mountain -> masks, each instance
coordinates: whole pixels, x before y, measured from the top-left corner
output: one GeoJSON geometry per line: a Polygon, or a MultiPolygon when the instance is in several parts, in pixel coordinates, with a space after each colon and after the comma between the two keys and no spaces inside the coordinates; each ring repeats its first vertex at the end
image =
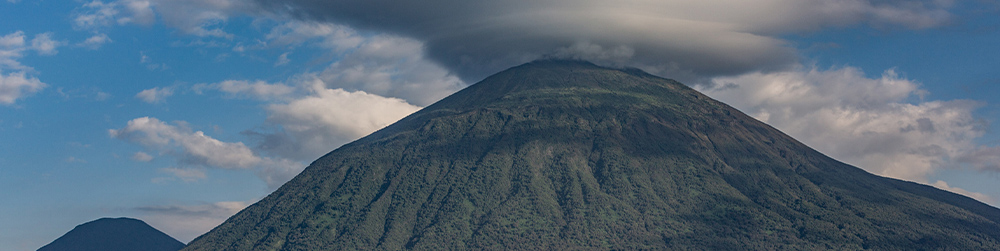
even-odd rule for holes
{"type": "Polygon", "coordinates": [[[190,243],[184,250],[466,250],[523,250],[604,249],[817,250],[924,250],[928,249],[993,250],[1000,248],[1000,210],[966,197],[919,184],[877,176],[825,156],[777,130],[680,83],[632,69],[610,69],[579,61],[536,61],[500,72],[370,135],[339,148],[322,157],[276,191],[190,243]]]}
{"type": "Polygon", "coordinates": [[[42,248],[37,251],[107,251],[111,250],[118,251],[177,251],[184,247],[184,244],[171,237],[140,220],[128,218],[103,218],[82,224],[42,248]]]}

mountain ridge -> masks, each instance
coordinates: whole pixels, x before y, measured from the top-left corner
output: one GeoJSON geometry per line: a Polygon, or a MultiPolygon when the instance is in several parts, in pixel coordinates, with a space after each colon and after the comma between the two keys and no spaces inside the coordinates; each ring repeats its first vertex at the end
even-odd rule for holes
{"type": "Polygon", "coordinates": [[[1000,210],[977,201],[927,186],[877,176],[830,158],[752,117],[679,83],[638,71],[607,68],[580,61],[536,61],[500,72],[365,137],[345,145],[318,159],[284,186],[194,241],[185,250],[420,249],[643,249],[877,249],[886,250],[964,248],[983,249],[1000,246],[1000,210]]]}

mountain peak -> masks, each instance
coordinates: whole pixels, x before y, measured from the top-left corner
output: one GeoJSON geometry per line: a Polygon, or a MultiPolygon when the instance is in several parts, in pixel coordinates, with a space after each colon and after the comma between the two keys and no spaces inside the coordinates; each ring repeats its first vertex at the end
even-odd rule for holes
{"type": "Polygon", "coordinates": [[[656,95],[676,96],[681,93],[707,99],[707,97],[678,82],[654,76],[637,69],[621,69],[602,67],[586,61],[546,59],[526,63],[495,74],[428,107],[422,112],[431,112],[439,109],[462,110],[493,105],[504,102],[529,102],[535,98],[553,98],[547,94],[555,94],[567,97],[601,93],[635,94],[631,96],[641,96],[652,97],[656,95]]]}
{"type": "Polygon", "coordinates": [[[171,237],[140,220],[129,218],[102,218],[79,225],[72,230],[47,245],[37,250],[40,251],[103,251],[107,250],[126,251],[178,251],[186,245],[171,237]]]}
{"type": "Polygon", "coordinates": [[[601,67],[586,62],[545,60],[529,63],[495,74],[362,139],[343,146],[318,159],[281,188],[195,240],[185,250],[490,249],[517,250],[562,249],[711,249],[719,250],[774,249],[898,250],[948,248],[978,250],[1000,247],[1000,210],[965,197],[922,185],[877,176],[822,155],[777,130],[680,83],[638,71],[601,67]]]}

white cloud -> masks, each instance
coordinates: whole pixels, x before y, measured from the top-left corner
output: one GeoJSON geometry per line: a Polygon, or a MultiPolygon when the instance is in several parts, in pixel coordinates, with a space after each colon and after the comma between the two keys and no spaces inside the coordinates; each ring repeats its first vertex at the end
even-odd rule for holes
{"type": "MultiPolygon", "coordinates": [[[[275,189],[299,173],[306,165],[296,161],[279,158],[271,158],[258,155],[241,142],[224,142],[206,135],[201,131],[194,131],[187,127],[186,122],[180,121],[176,122],[172,125],[151,117],[141,117],[129,121],[124,129],[109,129],[109,135],[114,138],[143,146],[147,151],[155,151],[163,155],[173,157],[182,166],[171,168],[160,169],[185,182],[189,182],[207,178],[204,168],[241,169],[254,170],[258,176],[267,184],[270,189],[275,189]]],[[[149,161],[153,157],[144,152],[137,152],[131,157],[137,161],[149,161]]],[[[171,180],[157,178],[154,182],[171,180]]]]}
{"type": "Polygon", "coordinates": [[[113,2],[111,3],[105,3],[101,1],[93,1],[83,5],[82,8],[87,10],[76,14],[74,21],[74,27],[78,29],[89,29],[91,30],[96,29],[114,24],[115,15],[118,15],[117,4],[113,2]]]}
{"type": "Polygon", "coordinates": [[[127,0],[122,2],[125,6],[126,10],[132,15],[126,17],[122,17],[117,19],[117,23],[121,24],[134,23],[145,25],[151,25],[155,20],[155,14],[152,8],[152,4],[150,1],[138,0],[127,0]]]}
{"type": "Polygon", "coordinates": [[[63,42],[52,40],[52,33],[47,33],[37,34],[32,40],[28,41],[23,31],[16,31],[0,37],[0,70],[8,70],[10,69],[24,71],[30,71],[33,69],[20,64],[19,59],[24,56],[24,52],[33,50],[40,55],[53,55],[57,53],[57,48],[63,44],[63,42]]]}
{"type": "Polygon", "coordinates": [[[87,161],[83,159],[78,158],[71,156],[65,160],[65,162],[70,163],[87,163],[87,161]]]}
{"type": "Polygon", "coordinates": [[[138,98],[148,103],[159,103],[165,101],[166,98],[172,96],[174,93],[173,87],[156,87],[144,90],[136,94],[136,98],[138,98]]]}
{"type": "Polygon", "coordinates": [[[145,52],[140,52],[140,63],[145,65],[149,70],[166,70],[170,68],[164,63],[162,63],[154,62],[147,54],[146,56],[145,52]]]}
{"type": "Polygon", "coordinates": [[[158,1],[159,11],[167,24],[177,28],[187,33],[198,36],[229,37],[233,36],[225,32],[220,28],[216,28],[225,22],[230,16],[243,9],[245,2],[236,0],[212,0],[208,1],[198,0],[166,0],[162,1],[158,1]]]}
{"type": "Polygon", "coordinates": [[[140,52],[140,63],[152,63],[152,60],[144,53],[146,52],[140,52]]]}
{"type": "Polygon", "coordinates": [[[81,42],[76,45],[78,46],[93,50],[99,49],[103,45],[112,41],[106,34],[100,33],[102,34],[96,34],[81,42]]]}
{"type": "Polygon", "coordinates": [[[325,23],[305,22],[289,21],[273,28],[265,38],[273,44],[280,46],[288,46],[292,47],[302,45],[314,40],[318,40],[314,45],[340,53],[357,47],[366,40],[353,29],[347,26],[325,23]]]}
{"type": "Polygon", "coordinates": [[[162,205],[138,207],[134,209],[141,214],[141,218],[149,224],[175,238],[186,243],[216,227],[230,217],[248,206],[252,202],[236,201],[222,201],[224,202],[205,203],[194,205],[162,205]]]}
{"type": "Polygon", "coordinates": [[[289,53],[290,52],[286,52],[282,54],[281,54],[275,63],[275,66],[279,66],[284,65],[290,63],[290,61],[288,57],[289,53]]]}
{"type": "Polygon", "coordinates": [[[301,160],[312,160],[338,146],[366,135],[390,124],[420,109],[420,107],[412,105],[400,99],[384,97],[360,91],[351,92],[340,89],[328,89],[321,80],[315,79],[309,82],[312,86],[312,93],[308,96],[296,99],[287,103],[270,104],[267,108],[269,114],[267,119],[268,123],[279,125],[282,130],[278,133],[262,134],[263,138],[260,148],[264,150],[287,158],[301,160]]]}
{"type": "Polygon", "coordinates": [[[247,9],[245,1],[233,0],[212,0],[208,1],[194,0],[121,0],[106,3],[99,1],[90,2],[83,5],[80,12],[74,17],[74,28],[94,30],[116,24],[123,25],[133,23],[143,25],[150,25],[154,23],[158,14],[164,23],[185,33],[196,36],[209,37],[231,38],[234,36],[220,29],[232,14],[244,13],[247,9]]]}
{"type": "Polygon", "coordinates": [[[196,84],[192,89],[196,92],[200,93],[208,89],[212,89],[224,92],[230,95],[239,96],[245,96],[260,100],[268,100],[285,99],[295,92],[296,88],[286,85],[278,83],[272,84],[260,80],[251,82],[244,80],[227,80],[218,83],[210,84],[196,84]]]}
{"type": "Polygon", "coordinates": [[[35,37],[31,42],[31,47],[40,54],[45,55],[54,55],[58,52],[56,48],[60,46],[65,43],[51,39],[52,33],[43,33],[35,36],[35,37]]]}
{"type": "Polygon", "coordinates": [[[263,131],[246,131],[243,133],[259,140],[256,149],[282,158],[272,159],[274,168],[259,171],[260,176],[278,176],[288,170],[282,160],[311,161],[343,144],[386,126],[419,109],[421,105],[432,103],[463,88],[466,84],[423,56],[423,45],[415,40],[389,35],[362,36],[344,26],[298,22],[290,22],[275,27],[268,36],[268,44],[292,47],[307,45],[329,50],[341,58],[319,73],[305,73],[291,79],[292,85],[260,81],[230,80],[217,83],[194,85],[193,90],[198,93],[208,90],[217,90],[232,96],[248,97],[267,102],[268,119],[263,131]]]}
{"type": "Polygon", "coordinates": [[[266,107],[268,115],[266,128],[274,129],[266,132],[248,131],[243,133],[259,140],[256,149],[282,158],[270,159],[270,163],[264,164],[258,174],[264,179],[286,180],[302,169],[294,161],[311,161],[343,144],[361,137],[390,124],[421,108],[411,103],[430,104],[464,87],[464,82],[421,56],[422,44],[414,40],[391,36],[360,37],[348,32],[340,32],[332,26],[315,25],[301,24],[278,26],[283,31],[272,31],[274,44],[298,46],[311,39],[323,41],[319,46],[341,54],[342,59],[337,61],[320,73],[306,73],[292,79],[293,85],[260,81],[231,80],[210,84],[198,84],[193,87],[194,91],[200,93],[206,90],[217,90],[232,96],[240,96],[270,102],[266,107]]]}
{"type": "Polygon", "coordinates": [[[154,157],[148,154],[149,153],[141,152],[141,151],[133,154],[131,157],[133,160],[141,162],[151,162],[154,157]]]}
{"type": "Polygon", "coordinates": [[[979,105],[971,101],[907,101],[916,99],[926,94],[917,83],[900,77],[892,70],[885,71],[880,78],[867,78],[861,70],[849,67],[824,70],[815,69],[769,73],[751,73],[734,77],[713,78],[714,87],[702,91],[747,113],[779,129],[812,147],[837,159],[880,175],[928,183],[927,177],[938,169],[956,166],[955,160],[980,147],[973,140],[983,135],[980,122],[971,115],[979,105]]]}
{"type": "Polygon", "coordinates": [[[108,99],[113,96],[112,95],[108,93],[100,91],[99,91],[95,93],[94,98],[95,100],[99,101],[103,101],[108,99]]]}
{"type": "Polygon", "coordinates": [[[961,188],[953,187],[949,186],[949,184],[944,181],[939,180],[932,184],[932,185],[937,188],[966,196],[980,201],[985,203],[992,204],[995,202],[993,198],[985,194],[976,192],[971,192],[961,188]]]}
{"type": "Polygon", "coordinates": [[[143,117],[130,120],[125,128],[108,130],[111,137],[139,144],[150,149],[176,157],[182,163],[196,166],[213,167],[232,169],[249,168],[261,162],[262,158],[254,155],[252,151],[241,142],[233,143],[220,141],[206,135],[200,131],[193,131],[183,126],[170,125],[155,118],[143,117]]]}
{"type": "Polygon", "coordinates": [[[26,77],[24,72],[15,72],[17,73],[6,74],[0,73],[0,104],[10,105],[15,103],[15,101],[22,98],[35,93],[45,88],[47,85],[36,78],[32,77],[26,77]]]}
{"type": "Polygon", "coordinates": [[[359,90],[382,96],[400,98],[417,105],[425,106],[437,101],[465,87],[465,83],[456,76],[423,56],[423,44],[418,41],[401,37],[384,35],[378,35],[366,39],[349,53],[340,60],[332,64],[318,75],[329,88],[342,88],[348,90],[359,90]]]}
{"type": "Polygon", "coordinates": [[[36,35],[32,40],[28,41],[23,31],[17,31],[0,37],[0,104],[9,105],[13,104],[18,100],[38,92],[47,87],[48,85],[42,82],[37,78],[29,75],[29,73],[34,71],[31,67],[25,66],[19,62],[20,58],[24,56],[24,52],[33,50],[42,55],[53,55],[57,53],[57,47],[63,43],[51,39],[51,33],[44,33],[36,35]]]}
{"type": "Polygon", "coordinates": [[[23,31],[17,31],[0,37],[0,70],[8,69],[23,70],[30,70],[30,67],[22,66],[18,60],[18,59],[22,57],[24,51],[28,49],[25,45],[25,37],[23,31]]]}
{"type": "Polygon", "coordinates": [[[327,127],[323,130],[335,131],[347,138],[354,138],[366,135],[420,109],[400,99],[382,97],[361,91],[351,92],[340,89],[330,89],[318,87],[313,90],[315,95],[293,101],[287,104],[277,104],[267,107],[272,113],[269,117],[269,121],[279,121],[286,122],[281,124],[293,131],[309,131],[317,128],[314,126],[327,127]]]}
{"type": "Polygon", "coordinates": [[[12,48],[23,47],[25,44],[25,39],[23,31],[17,31],[6,35],[0,38],[0,47],[8,48],[12,48]]]}

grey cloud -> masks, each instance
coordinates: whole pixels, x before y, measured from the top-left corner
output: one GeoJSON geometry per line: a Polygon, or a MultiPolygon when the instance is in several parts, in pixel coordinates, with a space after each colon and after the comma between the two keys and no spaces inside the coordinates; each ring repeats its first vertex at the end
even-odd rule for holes
{"type": "Polygon", "coordinates": [[[136,212],[148,223],[183,242],[188,242],[198,236],[207,232],[247,206],[254,201],[222,201],[224,202],[207,203],[203,203],[192,205],[158,205],[142,206],[131,209],[136,212]]]}
{"type": "Polygon", "coordinates": [[[767,73],[756,72],[734,77],[721,77],[712,79],[718,87],[700,87],[706,94],[729,104],[785,132],[824,153],[877,174],[920,182],[930,182],[929,175],[941,169],[965,162],[983,170],[1000,170],[991,166],[1000,163],[1000,158],[994,158],[996,149],[979,145],[974,141],[983,135],[980,123],[972,114],[980,105],[976,102],[964,100],[938,101],[925,101],[911,104],[904,101],[927,92],[919,88],[919,83],[901,77],[892,70],[887,70],[878,78],[869,78],[860,69],[848,67],[825,70],[803,69],[795,71],[767,73]]]}
{"type": "Polygon", "coordinates": [[[350,53],[345,55],[338,61],[332,64],[317,75],[330,88],[342,88],[349,91],[360,90],[380,96],[400,98],[416,105],[426,106],[463,88],[466,84],[457,77],[450,74],[447,69],[442,68],[423,57],[421,43],[412,39],[383,35],[378,35],[364,40],[350,53]]]}
{"type": "Polygon", "coordinates": [[[798,55],[776,35],[864,23],[880,26],[901,26],[911,28],[924,28],[945,24],[951,16],[947,10],[951,5],[950,1],[936,0],[910,1],[889,0],[877,1],[856,0],[836,1],[810,0],[744,1],[593,1],[550,0],[546,1],[400,1],[378,0],[370,1],[256,0],[257,8],[303,20],[323,21],[347,25],[355,28],[395,34],[410,37],[425,43],[428,56],[468,82],[473,82],[505,68],[542,57],[573,52],[573,56],[594,57],[593,51],[585,47],[626,51],[613,58],[626,64],[683,80],[693,80],[704,77],[739,74],[751,71],[785,69],[795,64],[798,55]]]}
{"type": "Polygon", "coordinates": [[[918,127],[918,131],[923,132],[932,133],[936,131],[933,122],[928,118],[920,118],[916,120],[918,127]]]}
{"type": "Polygon", "coordinates": [[[962,155],[956,158],[957,161],[969,164],[980,170],[1000,171],[1000,147],[980,146],[978,149],[962,155]]]}
{"type": "MultiPolygon", "coordinates": [[[[387,34],[364,35],[347,26],[324,23],[291,21],[275,27],[266,36],[268,45],[292,48],[306,46],[321,48],[329,51],[312,59],[316,62],[330,60],[334,61],[322,71],[313,73],[304,73],[291,79],[291,82],[308,82],[317,77],[324,82],[327,88],[334,89],[340,88],[350,91],[361,91],[386,97],[401,98],[412,104],[423,106],[430,104],[465,87],[467,85],[448,70],[436,64],[424,56],[424,44],[414,39],[387,34]]],[[[610,57],[599,51],[595,51],[596,56],[610,57]]],[[[288,62],[288,57],[279,57],[279,62],[288,62]]],[[[307,90],[313,87],[309,84],[305,84],[307,90]]],[[[620,48],[614,48],[613,52],[619,52],[620,48]]]]}

